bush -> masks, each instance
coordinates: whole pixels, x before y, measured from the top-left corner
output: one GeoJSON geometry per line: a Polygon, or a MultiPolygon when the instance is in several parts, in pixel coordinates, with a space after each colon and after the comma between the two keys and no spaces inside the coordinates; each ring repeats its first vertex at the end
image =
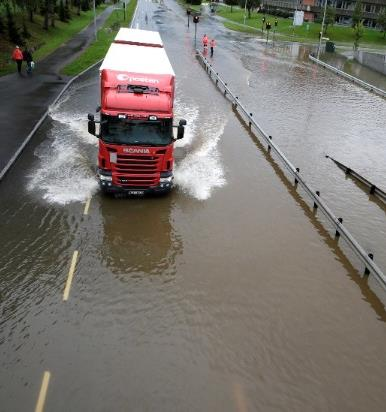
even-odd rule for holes
{"type": "Polygon", "coordinates": [[[202,0],[190,0],[190,4],[195,5],[200,5],[202,4],[202,0]]]}

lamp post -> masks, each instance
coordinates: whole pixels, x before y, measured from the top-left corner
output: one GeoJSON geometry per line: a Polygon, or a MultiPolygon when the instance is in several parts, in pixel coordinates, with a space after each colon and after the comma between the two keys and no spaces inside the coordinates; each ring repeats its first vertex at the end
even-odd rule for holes
{"type": "Polygon", "coordinates": [[[97,40],[97,35],[96,20],[96,11],[95,0],[93,0],[93,4],[94,18],[94,30],[95,40],[97,40]]]}
{"type": "Polygon", "coordinates": [[[319,42],[317,55],[317,59],[319,60],[321,48],[321,44],[323,35],[324,27],[325,18],[326,14],[327,0],[325,0],[324,8],[324,12],[322,21],[322,25],[321,29],[319,42]]]}
{"type": "Polygon", "coordinates": [[[245,0],[244,15],[244,26],[246,22],[246,12],[247,4],[247,0],[245,0]]]}

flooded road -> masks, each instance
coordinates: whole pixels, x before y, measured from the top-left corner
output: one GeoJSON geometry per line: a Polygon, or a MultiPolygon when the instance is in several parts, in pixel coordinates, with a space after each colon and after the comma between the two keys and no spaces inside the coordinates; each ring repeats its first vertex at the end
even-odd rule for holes
{"type": "MultiPolygon", "coordinates": [[[[168,197],[143,199],[112,199],[100,196],[95,176],[97,141],[87,133],[86,115],[98,105],[98,73],[96,69],[83,76],[51,111],[51,115],[25,153],[0,186],[2,251],[0,261],[1,318],[0,323],[0,411],[34,410],[45,370],[50,373],[45,411],[245,411],[302,410],[383,411],[386,398],[386,331],[384,306],[357,273],[291,185],[271,163],[231,110],[229,103],[218,93],[194,57],[192,28],[187,32],[185,15],[176,3],[141,1],[133,26],[159,29],[177,77],[176,119],[187,118],[187,136],[177,144],[176,189],[168,197]],[[63,301],[63,292],[75,250],[79,255],[68,301],[63,301]],[[91,195],[89,209],[84,204],[91,195]]],[[[335,208],[341,208],[371,247],[376,235],[385,244],[379,232],[385,229],[385,213],[373,202],[373,212],[365,194],[321,156],[324,151],[346,163],[359,161],[353,145],[363,141],[364,116],[374,121],[372,138],[383,134],[382,121],[375,116],[385,108],[385,102],[331,75],[318,73],[313,66],[284,51],[271,51],[242,35],[228,34],[212,20],[203,19],[200,28],[217,33],[216,63],[261,121],[283,148],[335,208]],[[336,92],[348,103],[338,106],[345,116],[346,129],[338,122],[336,92]],[[338,145],[330,133],[335,125],[343,134],[338,145]],[[320,83],[310,90],[313,76],[321,76],[320,83]],[[323,89],[318,100],[310,92],[323,89]],[[370,215],[375,232],[371,234],[370,215]]],[[[384,165],[365,141],[373,162],[366,163],[374,178],[381,178],[384,165]]],[[[382,141],[376,142],[381,157],[382,141]]]]}

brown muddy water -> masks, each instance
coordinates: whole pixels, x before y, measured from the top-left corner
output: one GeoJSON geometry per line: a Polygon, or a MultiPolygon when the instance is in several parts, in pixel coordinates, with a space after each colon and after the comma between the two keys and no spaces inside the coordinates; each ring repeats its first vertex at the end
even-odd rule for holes
{"type": "MultiPolygon", "coordinates": [[[[59,102],[27,151],[1,185],[0,330],[0,411],[34,410],[45,370],[51,372],[45,400],[45,411],[383,411],[386,400],[386,317],[383,305],[362,279],[286,177],[248,133],[221,94],[217,92],[194,57],[191,28],[187,32],[185,15],[172,0],[160,3],[141,1],[133,27],[148,27],[160,31],[177,77],[176,119],[187,118],[189,131],[176,149],[175,191],[168,197],[143,199],[111,199],[100,196],[95,177],[97,142],[87,133],[86,116],[98,104],[98,73],[96,69],[81,78],[59,102]],[[63,292],[74,251],[79,253],[69,298],[63,302],[63,292]],[[91,196],[90,208],[84,216],[85,201],[91,196]]],[[[199,28],[219,38],[214,61],[288,155],[322,192],[337,213],[343,211],[353,231],[367,247],[378,247],[375,257],[385,251],[385,212],[323,156],[324,152],[354,166],[361,164],[374,180],[384,177],[384,101],[327,73],[322,73],[286,46],[271,49],[246,36],[227,33],[215,20],[205,18],[199,28]]]]}

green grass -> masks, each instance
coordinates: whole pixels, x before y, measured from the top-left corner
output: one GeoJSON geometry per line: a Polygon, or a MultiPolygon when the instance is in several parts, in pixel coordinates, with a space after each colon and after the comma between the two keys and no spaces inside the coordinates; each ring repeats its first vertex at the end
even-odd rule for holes
{"type": "Polygon", "coordinates": [[[97,40],[92,43],[78,58],[63,69],[63,73],[67,75],[77,75],[88,67],[102,59],[105,55],[108,49],[120,27],[124,24],[130,24],[137,4],[137,0],[131,0],[126,9],[126,20],[124,23],[122,11],[114,10],[107,20],[102,28],[97,32],[97,40]]]}
{"type": "MultiPolygon", "coordinates": [[[[93,19],[93,10],[85,12],[81,12],[80,17],[73,13],[72,18],[68,23],[64,23],[57,20],[55,23],[55,28],[50,27],[48,31],[43,30],[43,17],[39,15],[34,16],[34,23],[30,23],[26,21],[27,26],[31,36],[25,43],[36,50],[33,55],[35,61],[40,60],[50,54],[64,43],[73,37],[90,23],[93,19]]],[[[14,45],[6,41],[3,36],[0,42],[0,75],[2,75],[16,71],[16,65],[11,59],[11,55],[14,45]]],[[[96,10],[98,15],[108,6],[103,4],[96,10]]],[[[15,20],[20,27],[22,16],[15,15],[15,20]]]]}
{"type": "MultiPolygon", "coordinates": [[[[275,33],[280,35],[280,39],[285,40],[309,42],[318,42],[318,35],[321,29],[321,23],[305,23],[301,26],[292,27],[292,19],[284,18],[268,15],[266,15],[266,19],[270,21],[272,25],[271,33],[273,30],[275,17],[278,21],[278,26],[275,33]]],[[[217,10],[218,15],[231,21],[229,22],[223,22],[225,26],[233,30],[252,33],[256,33],[258,31],[251,29],[252,27],[261,31],[263,14],[257,13],[251,13],[251,19],[246,18],[246,25],[251,28],[240,26],[231,22],[243,24],[244,18],[244,10],[234,7],[232,14],[229,7],[221,6],[217,10]]],[[[331,41],[338,43],[354,43],[354,33],[352,27],[334,25],[329,27],[325,37],[329,37],[331,41]]],[[[364,34],[359,43],[365,45],[386,46],[386,40],[381,32],[371,29],[364,29],[364,34]]]]}

